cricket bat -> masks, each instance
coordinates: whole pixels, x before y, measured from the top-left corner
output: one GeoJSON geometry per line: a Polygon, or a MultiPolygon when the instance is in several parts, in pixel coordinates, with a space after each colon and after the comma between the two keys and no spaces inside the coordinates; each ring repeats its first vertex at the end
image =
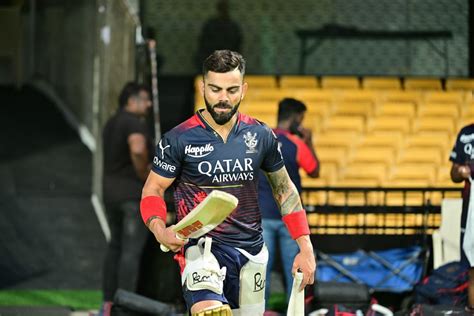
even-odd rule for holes
{"type": "MultiPolygon", "coordinates": [[[[214,190],[188,214],[173,227],[177,237],[182,239],[195,238],[201,237],[216,227],[224,221],[237,206],[238,202],[237,198],[231,194],[218,190],[214,190]]],[[[160,247],[163,252],[168,252],[169,250],[166,246],[162,245],[160,247]]]]}
{"type": "Polygon", "coordinates": [[[299,292],[299,288],[303,279],[303,273],[299,272],[295,272],[294,278],[290,298],[287,311],[287,316],[304,316],[304,290],[299,292]]]}

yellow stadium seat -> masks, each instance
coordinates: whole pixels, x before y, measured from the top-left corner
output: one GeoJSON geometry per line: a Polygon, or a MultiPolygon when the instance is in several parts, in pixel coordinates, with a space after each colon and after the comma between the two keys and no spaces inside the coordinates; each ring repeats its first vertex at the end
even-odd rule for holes
{"type": "Polygon", "coordinates": [[[348,131],[363,132],[365,125],[365,121],[363,117],[359,116],[333,116],[327,118],[323,124],[323,129],[325,132],[334,131],[348,131]]]}
{"type": "Polygon", "coordinates": [[[401,91],[393,90],[389,90],[391,91],[387,91],[383,92],[383,96],[382,99],[387,102],[411,102],[415,104],[416,104],[421,100],[422,96],[422,95],[421,91],[407,91],[399,90],[401,91]]]}
{"type": "Polygon", "coordinates": [[[362,116],[367,117],[372,115],[373,111],[373,104],[371,103],[364,103],[348,101],[344,101],[340,102],[337,102],[333,107],[333,114],[336,115],[343,115],[352,116],[350,115],[362,116]]]}
{"type": "Polygon", "coordinates": [[[445,137],[447,135],[443,132],[439,133],[433,132],[428,132],[426,133],[419,133],[412,135],[406,138],[405,147],[408,148],[414,147],[415,148],[424,148],[429,147],[427,148],[437,147],[441,150],[446,152],[452,145],[450,139],[445,137]]]}
{"type": "Polygon", "coordinates": [[[281,88],[316,88],[319,86],[318,85],[316,77],[312,76],[281,76],[280,79],[279,84],[281,88]]]}
{"type": "Polygon", "coordinates": [[[415,104],[411,102],[384,102],[379,105],[376,109],[377,115],[384,116],[393,116],[406,117],[410,118],[415,116],[416,111],[415,110],[415,104]]]}
{"type": "Polygon", "coordinates": [[[445,117],[449,117],[455,120],[459,115],[459,109],[458,104],[454,103],[425,103],[419,105],[418,110],[418,116],[445,117]]]}
{"type": "Polygon", "coordinates": [[[368,89],[387,90],[394,89],[392,90],[397,90],[401,89],[401,82],[399,78],[395,77],[364,77],[362,80],[362,85],[363,89],[368,89]]]}
{"type": "Polygon", "coordinates": [[[361,147],[367,146],[370,147],[392,147],[397,149],[401,146],[403,138],[403,134],[398,131],[390,131],[386,132],[382,131],[378,132],[370,133],[364,136],[360,144],[361,147]]]}
{"type": "Polygon", "coordinates": [[[462,128],[468,125],[473,124],[474,124],[474,113],[471,114],[467,116],[464,116],[458,121],[457,126],[457,132],[461,130],[461,128],[462,128]]]}
{"type": "Polygon", "coordinates": [[[336,98],[337,102],[341,102],[366,103],[370,103],[374,104],[378,102],[380,98],[384,95],[378,91],[366,90],[350,89],[345,90],[333,91],[334,95],[336,98]]]}
{"type": "Polygon", "coordinates": [[[446,81],[446,90],[474,90],[474,79],[460,78],[448,78],[446,81]]]}
{"type": "Polygon", "coordinates": [[[262,88],[277,88],[276,78],[273,76],[267,75],[269,76],[263,75],[245,75],[244,80],[244,81],[248,83],[249,89],[262,88]]]}
{"type": "Polygon", "coordinates": [[[351,163],[382,163],[388,165],[392,164],[394,160],[396,152],[394,148],[389,146],[385,147],[375,146],[377,147],[362,147],[356,148],[350,158],[351,163]]]}
{"type": "MultiPolygon", "coordinates": [[[[353,206],[376,205],[380,204],[380,196],[379,192],[370,192],[364,193],[363,191],[351,190],[353,191],[341,192],[329,192],[328,197],[328,201],[330,205],[344,206],[342,205],[353,206]]],[[[333,186],[338,187],[366,188],[380,187],[378,181],[373,179],[342,179],[333,186]]]]}
{"type": "Polygon", "coordinates": [[[347,150],[343,148],[325,147],[320,146],[316,148],[316,152],[320,161],[321,165],[321,168],[322,172],[326,172],[324,170],[326,164],[333,164],[337,166],[337,168],[341,168],[345,163],[347,158],[347,150]]]}
{"type": "Polygon", "coordinates": [[[413,187],[415,183],[418,187],[418,185],[423,184],[427,186],[432,184],[434,181],[436,176],[435,172],[435,168],[433,164],[411,163],[406,164],[401,164],[397,165],[393,168],[392,172],[389,177],[389,183],[393,183],[395,185],[401,185],[402,183],[406,183],[408,187],[413,187]],[[414,182],[410,186],[410,181],[414,182]]]}
{"type": "Polygon", "coordinates": [[[307,108],[307,109],[306,115],[311,114],[316,114],[321,117],[325,117],[329,114],[330,114],[332,106],[331,104],[323,101],[319,102],[306,102],[305,104],[307,108]]]}
{"type": "Polygon", "coordinates": [[[439,78],[405,78],[404,85],[405,89],[408,90],[442,90],[442,87],[441,82],[439,78]]]}
{"type": "Polygon", "coordinates": [[[348,77],[338,76],[325,76],[321,78],[321,87],[324,89],[358,89],[359,87],[359,81],[357,77],[353,77],[347,76],[348,77]]]}
{"type": "Polygon", "coordinates": [[[293,97],[293,91],[287,89],[265,88],[261,88],[253,89],[249,87],[245,96],[242,102],[250,101],[248,102],[259,101],[273,101],[277,103],[284,98],[289,97],[293,97]]]}
{"type": "Polygon", "coordinates": [[[420,117],[413,121],[413,131],[418,133],[419,132],[446,132],[448,137],[455,132],[455,125],[454,120],[450,117],[420,117]]]}
{"type": "Polygon", "coordinates": [[[342,175],[342,180],[358,180],[356,179],[364,180],[375,180],[378,186],[385,180],[388,174],[388,168],[386,163],[349,163],[342,175]]]}
{"type": "Polygon", "coordinates": [[[441,163],[441,149],[438,147],[430,147],[418,148],[412,147],[410,148],[406,148],[400,151],[397,161],[401,164],[410,164],[408,163],[417,164],[419,163],[424,164],[430,164],[437,165],[441,163]]]}
{"type": "Polygon", "coordinates": [[[424,102],[429,103],[439,103],[458,104],[458,105],[462,104],[465,100],[465,92],[461,91],[428,91],[424,93],[423,98],[424,102]]]}
{"type": "Polygon", "coordinates": [[[403,118],[391,116],[378,116],[380,117],[375,117],[368,121],[368,132],[378,132],[385,131],[383,132],[392,131],[396,131],[401,132],[405,134],[410,131],[411,121],[409,118],[403,118]]]}
{"type": "Polygon", "coordinates": [[[277,115],[278,111],[278,103],[274,101],[245,101],[247,102],[242,102],[240,110],[244,113],[249,115],[252,116],[255,114],[268,114],[277,115]]]}
{"type": "Polygon", "coordinates": [[[313,102],[320,103],[318,102],[328,103],[332,103],[333,99],[335,98],[335,94],[334,91],[327,90],[309,89],[293,89],[293,93],[295,98],[302,101],[303,102],[313,102]]]}
{"type": "Polygon", "coordinates": [[[358,139],[360,135],[358,132],[344,131],[345,132],[339,131],[334,131],[336,132],[320,133],[314,134],[313,138],[313,142],[315,145],[317,151],[318,146],[327,147],[335,147],[350,148],[354,146],[358,139]]]}

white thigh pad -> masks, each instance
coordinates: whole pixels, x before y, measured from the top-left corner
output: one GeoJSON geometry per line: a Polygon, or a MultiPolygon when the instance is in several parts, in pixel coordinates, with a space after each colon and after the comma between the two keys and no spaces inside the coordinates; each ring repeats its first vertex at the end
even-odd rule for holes
{"type": "Polygon", "coordinates": [[[182,274],[182,285],[186,285],[188,290],[193,291],[204,290],[204,289],[212,291],[218,294],[223,294],[223,283],[226,273],[226,267],[221,268],[217,260],[211,251],[212,238],[206,237],[200,239],[197,245],[188,248],[185,253],[185,261],[186,263],[185,268],[182,274]]]}
{"type": "MultiPolygon", "coordinates": [[[[263,315],[265,308],[265,294],[266,270],[268,259],[268,251],[265,245],[264,245],[259,253],[254,256],[242,249],[237,248],[237,250],[250,260],[241,268],[240,275],[239,311],[241,315],[263,315]]],[[[233,314],[237,315],[238,313],[233,314]]]]}

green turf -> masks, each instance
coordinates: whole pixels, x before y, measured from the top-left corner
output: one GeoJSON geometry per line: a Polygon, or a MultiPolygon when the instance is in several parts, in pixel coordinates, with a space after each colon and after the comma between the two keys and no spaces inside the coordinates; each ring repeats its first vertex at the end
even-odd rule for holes
{"type": "Polygon", "coordinates": [[[100,291],[88,290],[0,290],[0,306],[62,306],[69,307],[76,310],[97,309],[101,306],[102,295],[100,291]]]}
{"type": "Polygon", "coordinates": [[[286,294],[284,293],[271,293],[268,302],[268,309],[270,310],[282,312],[286,310],[287,306],[286,299],[286,294]]]}

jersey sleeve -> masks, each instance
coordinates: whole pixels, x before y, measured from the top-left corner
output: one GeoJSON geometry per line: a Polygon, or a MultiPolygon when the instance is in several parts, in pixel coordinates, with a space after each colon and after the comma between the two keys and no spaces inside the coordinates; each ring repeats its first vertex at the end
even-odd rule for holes
{"type": "Polygon", "coordinates": [[[137,133],[142,134],[147,137],[147,134],[146,125],[141,121],[137,118],[133,117],[134,118],[128,118],[126,121],[126,128],[127,136],[137,133]]]}
{"type": "Polygon", "coordinates": [[[463,130],[461,130],[458,135],[457,135],[455,144],[453,147],[452,151],[451,151],[449,160],[454,163],[461,164],[465,163],[464,150],[464,144],[460,141],[460,137],[462,134],[463,130]]]}
{"type": "Polygon", "coordinates": [[[308,145],[301,140],[299,140],[297,144],[297,161],[300,167],[304,169],[307,174],[314,172],[316,168],[317,168],[319,163],[315,156],[313,154],[311,150],[308,145]]]}
{"type": "Polygon", "coordinates": [[[164,177],[171,178],[175,178],[181,173],[182,150],[180,150],[180,146],[178,136],[166,133],[162,138],[156,147],[155,155],[153,161],[152,170],[156,173],[164,177]]]}
{"type": "Polygon", "coordinates": [[[270,128],[264,125],[265,129],[265,136],[264,138],[266,147],[265,150],[265,156],[264,156],[261,168],[263,170],[266,172],[272,172],[276,171],[280,169],[284,166],[284,162],[280,147],[276,136],[270,128]]]}

